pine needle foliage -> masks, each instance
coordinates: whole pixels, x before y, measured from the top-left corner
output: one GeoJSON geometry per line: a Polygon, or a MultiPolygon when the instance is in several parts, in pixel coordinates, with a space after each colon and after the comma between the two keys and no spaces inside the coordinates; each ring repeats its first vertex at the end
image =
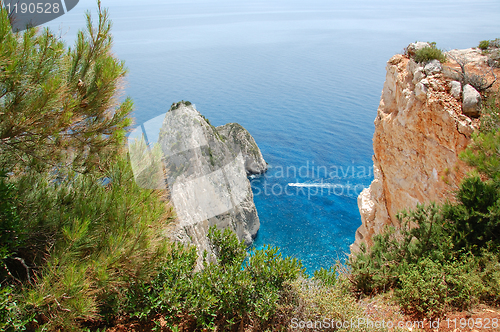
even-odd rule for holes
{"type": "MultiPolygon", "coordinates": [[[[61,179],[52,173],[36,173],[24,174],[15,180],[16,196],[23,198],[17,202],[19,213],[25,232],[27,245],[19,250],[20,254],[30,253],[23,258],[29,267],[29,279],[17,297],[26,315],[34,317],[40,326],[52,330],[62,329],[67,330],[79,329],[81,321],[104,320],[119,314],[124,306],[128,289],[138,283],[150,280],[156,275],[157,267],[164,261],[168,251],[168,242],[164,235],[164,229],[173,216],[173,212],[160,198],[160,192],[142,189],[135,183],[128,159],[123,156],[105,174],[108,184],[104,185],[101,177],[95,174],[78,175],[74,173],[61,179]]],[[[13,282],[7,279],[4,283],[13,282]]]]}
{"type": "Polygon", "coordinates": [[[445,63],[446,61],[446,57],[441,50],[436,47],[436,43],[432,42],[429,46],[424,47],[416,51],[414,57],[415,62],[420,63],[424,63],[435,59],[440,61],[441,63],[445,63]]]}
{"type": "Polygon", "coordinates": [[[88,171],[98,164],[102,167],[111,156],[115,155],[124,142],[125,136],[125,128],[131,123],[128,117],[132,109],[132,102],[129,98],[120,104],[118,90],[126,72],[124,63],[114,57],[111,50],[112,42],[110,31],[111,25],[107,13],[98,0],[98,16],[97,25],[93,23],[91,15],[87,13],[87,30],[79,32],[76,44],[73,48],[66,48],[63,42],[48,29],[31,28],[22,33],[13,33],[6,10],[2,9],[0,13],[0,168],[23,168],[27,166],[41,168],[49,166],[69,166],[82,172],[88,171]]]}

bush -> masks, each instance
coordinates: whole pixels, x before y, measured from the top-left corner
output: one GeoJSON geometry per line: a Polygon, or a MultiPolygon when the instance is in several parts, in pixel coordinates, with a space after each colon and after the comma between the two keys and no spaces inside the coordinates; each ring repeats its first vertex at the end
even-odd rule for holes
{"type": "Polygon", "coordinates": [[[449,308],[467,309],[478,300],[478,295],[481,291],[481,280],[474,270],[474,263],[461,263],[454,261],[443,263],[435,262],[428,258],[425,258],[416,264],[410,264],[405,272],[400,276],[401,280],[401,287],[396,291],[396,295],[401,305],[406,312],[418,316],[426,316],[429,318],[439,317],[449,308]]]}
{"type": "Polygon", "coordinates": [[[22,310],[22,306],[16,300],[16,296],[13,292],[13,289],[10,287],[0,287],[0,331],[4,332],[10,332],[25,331],[29,323],[33,318],[26,315],[26,313],[22,310]]]}
{"type": "Polygon", "coordinates": [[[171,108],[170,106],[170,110],[175,110],[179,108],[179,107],[183,105],[186,106],[190,106],[192,103],[188,101],[180,100],[182,101],[172,103],[171,108]]]}
{"type": "Polygon", "coordinates": [[[429,258],[436,261],[443,262],[453,258],[452,245],[449,235],[443,232],[443,226],[444,220],[439,206],[432,204],[428,206],[418,206],[414,211],[401,213],[397,216],[402,226],[397,229],[391,227],[387,228],[383,233],[375,236],[373,247],[369,251],[363,246],[358,254],[352,255],[349,261],[352,271],[350,278],[356,290],[365,294],[371,294],[384,292],[401,286],[401,275],[405,274],[412,264],[417,264],[424,258],[429,258]]]}
{"type": "Polygon", "coordinates": [[[187,248],[180,244],[173,243],[164,258],[164,262],[158,266],[154,277],[150,280],[140,280],[129,288],[126,295],[127,300],[124,308],[124,312],[143,320],[150,318],[160,313],[166,317],[168,326],[172,328],[176,324],[182,319],[191,314],[187,309],[186,302],[192,302],[193,290],[194,269],[198,255],[194,247],[187,248]]]}
{"type": "Polygon", "coordinates": [[[484,248],[496,252],[500,249],[500,193],[497,185],[490,181],[482,181],[479,176],[473,176],[463,180],[459,190],[456,195],[460,204],[453,205],[448,204],[443,207],[443,212],[445,217],[448,222],[444,225],[446,231],[451,237],[455,252],[469,252],[479,256],[484,248]]]}
{"type": "Polygon", "coordinates": [[[484,40],[480,42],[478,48],[480,48],[483,52],[485,54],[488,56],[488,65],[492,67],[499,67],[500,65],[500,38],[497,38],[493,40],[484,40]]]}
{"type": "Polygon", "coordinates": [[[488,55],[488,65],[495,68],[500,68],[500,49],[494,49],[496,50],[492,50],[488,55]]]}
{"type": "Polygon", "coordinates": [[[479,129],[481,133],[496,132],[500,127],[500,107],[499,109],[500,101],[500,91],[490,94],[483,103],[483,106],[481,110],[480,125],[479,129]]]}
{"type": "Polygon", "coordinates": [[[212,327],[218,319],[225,329],[231,328],[242,321],[246,321],[255,327],[259,326],[263,330],[283,323],[276,315],[279,305],[283,302],[287,284],[302,276],[304,272],[302,265],[299,261],[293,258],[283,258],[276,248],[269,247],[251,252],[245,264],[244,245],[237,240],[236,235],[227,229],[222,233],[218,230],[212,229],[209,234],[209,238],[219,256],[216,264],[209,264],[195,276],[196,291],[203,290],[200,297],[202,302],[195,301],[192,306],[199,327],[212,327]]]}
{"type": "Polygon", "coordinates": [[[500,38],[495,38],[497,39],[491,40],[489,42],[489,47],[494,48],[500,48],[500,38]]]}
{"type": "Polygon", "coordinates": [[[490,132],[480,133],[473,133],[473,141],[465,151],[461,153],[460,157],[471,165],[476,167],[479,172],[496,183],[500,183],[500,130],[490,132]]]}
{"type": "Polygon", "coordinates": [[[438,60],[442,63],[446,62],[446,58],[442,51],[440,49],[436,48],[435,43],[431,43],[431,46],[425,47],[419,50],[417,50],[414,56],[414,60],[418,63],[422,63],[427,62],[434,59],[438,60]]]}
{"type": "Polygon", "coordinates": [[[19,204],[18,211],[26,235],[25,260],[32,271],[32,279],[17,295],[27,313],[35,315],[42,328],[71,330],[79,328],[78,321],[111,318],[119,314],[124,305],[128,288],[153,278],[157,268],[163,261],[168,248],[163,230],[173,214],[159,198],[160,192],[139,188],[135,182],[130,165],[125,157],[116,162],[105,175],[111,181],[105,186],[98,174],[77,175],[69,173],[63,179],[48,173],[28,173],[16,178],[16,195],[22,199],[19,204]]]}
{"type": "Polygon", "coordinates": [[[498,305],[500,302],[500,254],[494,254],[484,249],[481,256],[478,260],[478,265],[480,269],[480,276],[483,284],[483,288],[481,294],[481,300],[487,303],[494,305],[498,305]]]}
{"type": "Polygon", "coordinates": [[[189,249],[181,246],[172,246],[165,262],[158,270],[157,276],[149,282],[140,283],[130,291],[127,297],[129,302],[128,309],[133,316],[140,318],[149,318],[158,314],[163,315],[169,326],[173,327],[181,321],[187,322],[191,329],[203,328],[229,330],[242,324],[262,329],[280,326],[285,324],[281,315],[283,308],[289,300],[289,284],[303,275],[304,270],[300,262],[295,259],[283,258],[276,248],[268,248],[254,251],[247,258],[245,247],[231,230],[225,228],[223,232],[215,228],[209,228],[209,239],[213,250],[217,255],[215,262],[205,261],[203,270],[195,272],[195,266],[197,255],[193,247],[189,249]]]}
{"type": "Polygon", "coordinates": [[[318,270],[314,271],[313,278],[314,279],[319,281],[326,285],[333,286],[334,286],[337,280],[337,265],[334,266],[328,269],[321,268],[318,270]]]}
{"type": "Polygon", "coordinates": [[[466,309],[481,299],[490,301],[498,301],[496,294],[499,275],[491,272],[497,267],[498,260],[484,259],[497,250],[498,219],[496,210],[498,190],[487,183],[481,182],[479,178],[470,178],[463,181],[457,196],[459,203],[453,204],[419,206],[413,211],[397,216],[402,224],[399,229],[390,228],[380,235],[374,236],[374,244],[369,251],[362,247],[360,252],[350,257],[349,263],[352,269],[351,281],[358,292],[369,294],[384,292],[395,288],[398,301],[409,314],[436,316],[448,309],[466,309]]]}
{"type": "Polygon", "coordinates": [[[490,42],[489,40],[483,40],[482,42],[481,40],[478,46],[478,48],[479,48],[484,51],[484,50],[488,49],[490,42]]]}

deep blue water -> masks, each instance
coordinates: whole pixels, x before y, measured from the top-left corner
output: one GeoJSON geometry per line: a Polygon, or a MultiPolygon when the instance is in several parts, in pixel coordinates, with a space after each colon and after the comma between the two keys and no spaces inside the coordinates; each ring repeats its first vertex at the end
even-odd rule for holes
{"type": "MultiPolygon", "coordinates": [[[[167,111],[172,102],[189,99],[215,126],[234,121],[242,124],[255,138],[270,166],[268,174],[251,180],[262,227],[255,242],[256,248],[267,244],[281,247],[282,253],[300,258],[309,270],[330,266],[335,260],[344,258],[360,221],[355,197],[373,178],[371,167],[373,124],[385,76],[385,61],[415,40],[434,41],[443,49],[474,47],[481,40],[500,37],[500,4],[498,0],[482,1],[455,0],[445,1],[291,1],[270,0],[264,1],[133,1],[103,0],[103,5],[109,8],[114,25],[114,51],[118,57],[126,61],[129,71],[125,93],[134,99],[136,124],[141,124],[167,111]],[[290,186],[299,183],[305,187],[290,186]]],[[[83,11],[96,9],[95,2],[82,0],[74,10],[49,24],[53,28],[61,27],[65,39],[72,41],[78,28],[84,26],[83,11]]]]}

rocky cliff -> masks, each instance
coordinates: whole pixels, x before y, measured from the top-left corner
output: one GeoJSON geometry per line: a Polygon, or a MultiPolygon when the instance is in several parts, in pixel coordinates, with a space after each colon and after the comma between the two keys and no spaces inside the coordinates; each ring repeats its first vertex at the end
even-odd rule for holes
{"type": "MultiPolygon", "coordinates": [[[[480,102],[474,89],[468,85],[462,87],[460,82],[452,80],[456,73],[452,68],[459,68],[456,62],[451,61],[451,57],[467,59],[468,65],[479,66],[487,61],[479,50],[470,50],[450,51],[448,55],[449,62],[443,65],[436,60],[422,64],[418,64],[408,56],[395,55],[387,63],[387,72],[380,103],[375,121],[375,132],[373,138],[374,179],[369,188],[364,189],[358,198],[358,205],[362,220],[362,224],[357,231],[355,243],[351,246],[351,251],[355,252],[363,242],[370,246],[374,235],[381,233],[385,225],[399,225],[396,215],[400,210],[414,208],[418,203],[441,202],[453,198],[452,191],[458,188],[460,181],[470,169],[457,157],[470,141],[472,132],[477,126],[477,112],[480,102]]],[[[409,47],[409,52],[423,45],[414,44],[409,47]]]]}
{"type": "Polygon", "coordinates": [[[247,175],[266,172],[267,165],[252,136],[239,124],[232,123],[216,128],[189,103],[182,102],[173,105],[163,120],[158,142],[161,152],[164,169],[164,177],[168,183],[170,197],[177,214],[177,219],[171,230],[172,237],[182,242],[195,244],[201,253],[205,250],[211,253],[207,237],[209,227],[214,225],[220,228],[231,228],[245,243],[250,244],[257,233],[260,224],[256,208],[253,201],[253,195],[247,175]]]}

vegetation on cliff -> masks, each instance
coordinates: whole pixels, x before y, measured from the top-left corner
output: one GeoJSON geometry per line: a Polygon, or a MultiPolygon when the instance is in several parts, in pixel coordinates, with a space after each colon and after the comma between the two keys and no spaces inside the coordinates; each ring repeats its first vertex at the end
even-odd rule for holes
{"type": "Polygon", "coordinates": [[[438,49],[435,42],[431,42],[433,43],[429,43],[429,46],[426,46],[417,50],[416,51],[414,55],[414,60],[418,63],[423,63],[427,62],[431,60],[438,60],[442,63],[446,62],[446,57],[441,49],[438,49]]]}
{"type": "Polygon", "coordinates": [[[389,227],[386,232],[374,238],[374,246],[368,250],[364,248],[349,261],[352,268],[351,280],[359,293],[372,294],[394,290],[399,303],[407,312],[421,316],[435,317],[450,309],[467,309],[481,301],[495,305],[500,304],[500,156],[500,118],[498,104],[498,94],[493,94],[484,108],[480,132],[473,134],[473,142],[460,157],[477,170],[462,181],[459,190],[455,193],[456,203],[448,202],[442,205],[431,204],[418,206],[415,210],[408,212],[403,211],[398,217],[401,224],[400,228],[389,227]]]}

